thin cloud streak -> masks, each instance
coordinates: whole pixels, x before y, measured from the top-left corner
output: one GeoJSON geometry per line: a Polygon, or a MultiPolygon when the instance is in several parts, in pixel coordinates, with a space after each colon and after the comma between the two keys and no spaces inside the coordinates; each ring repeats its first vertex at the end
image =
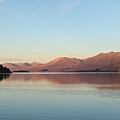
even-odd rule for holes
{"type": "Polygon", "coordinates": [[[2,58],[4,59],[0,59],[0,61],[20,61],[24,59],[14,58],[2,58]]]}
{"type": "Polygon", "coordinates": [[[74,8],[78,6],[78,1],[73,2],[75,3],[68,3],[61,6],[60,10],[60,14],[62,14],[68,11],[69,11],[74,8]]]}

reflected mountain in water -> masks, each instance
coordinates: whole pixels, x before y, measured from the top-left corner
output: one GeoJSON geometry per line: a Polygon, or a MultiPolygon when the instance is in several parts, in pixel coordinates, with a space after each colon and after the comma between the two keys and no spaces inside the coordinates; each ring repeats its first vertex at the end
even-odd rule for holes
{"type": "Polygon", "coordinates": [[[13,74],[6,80],[10,80],[29,81],[37,82],[42,81],[44,81],[42,80],[47,81],[54,84],[94,84],[103,85],[108,84],[106,85],[116,84],[120,84],[120,74],[118,73],[87,73],[81,74],[77,73],[75,74],[13,74]]]}

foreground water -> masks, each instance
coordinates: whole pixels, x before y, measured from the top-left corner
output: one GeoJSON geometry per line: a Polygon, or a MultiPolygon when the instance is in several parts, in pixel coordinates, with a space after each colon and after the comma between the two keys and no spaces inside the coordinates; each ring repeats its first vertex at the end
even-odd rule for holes
{"type": "Polygon", "coordinates": [[[30,73],[22,74],[15,73],[11,75],[0,75],[0,120],[120,120],[120,73],[30,73]]]}

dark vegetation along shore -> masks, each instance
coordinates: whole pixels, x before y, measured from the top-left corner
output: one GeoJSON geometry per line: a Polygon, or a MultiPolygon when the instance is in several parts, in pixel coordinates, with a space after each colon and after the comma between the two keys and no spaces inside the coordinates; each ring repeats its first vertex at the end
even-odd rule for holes
{"type": "Polygon", "coordinates": [[[5,67],[4,68],[1,64],[0,67],[0,73],[12,73],[9,68],[5,67]]]}
{"type": "Polygon", "coordinates": [[[107,69],[109,70],[84,70],[72,71],[75,72],[120,72],[120,70],[115,70],[117,69],[113,70],[115,69],[111,70],[107,69]]]}
{"type": "Polygon", "coordinates": [[[16,71],[12,71],[15,72],[28,72],[30,71],[23,70],[20,70],[16,71]]]}

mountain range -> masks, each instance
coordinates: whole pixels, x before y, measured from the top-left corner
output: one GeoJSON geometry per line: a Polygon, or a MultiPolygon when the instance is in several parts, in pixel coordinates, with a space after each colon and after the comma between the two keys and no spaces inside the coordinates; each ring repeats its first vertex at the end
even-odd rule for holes
{"type": "Polygon", "coordinates": [[[120,69],[120,52],[110,52],[108,53],[101,53],[92,57],[86,58],[88,59],[83,59],[71,58],[63,57],[57,58],[47,63],[43,64],[42,64],[38,62],[29,63],[25,62],[26,63],[4,63],[3,66],[9,68],[10,68],[11,71],[28,71],[32,72],[49,71],[59,72],[70,71],[119,71],[120,69]]]}

